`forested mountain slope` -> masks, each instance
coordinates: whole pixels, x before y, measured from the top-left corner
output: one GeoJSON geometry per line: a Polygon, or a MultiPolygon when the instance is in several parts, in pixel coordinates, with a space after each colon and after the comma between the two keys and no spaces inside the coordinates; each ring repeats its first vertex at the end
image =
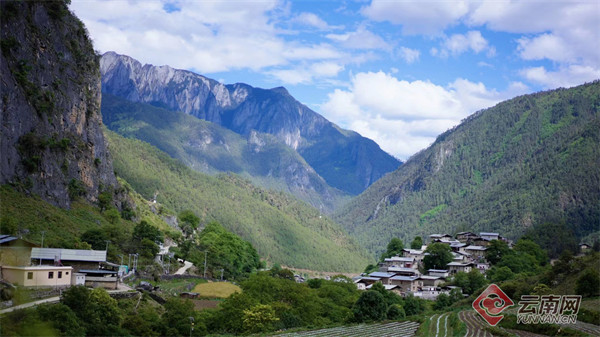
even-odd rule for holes
{"type": "Polygon", "coordinates": [[[381,251],[391,237],[400,237],[407,243],[416,235],[426,235],[434,233],[454,233],[460,231],[494,231],[510,238],[516,238],[527,230],[547,222],[562,223],[579,238],[600,229],[600,81],[568,89],[559,89],[515,98],[474,114],[458,126],[439,136],[433,145],[413,156],[396,171],[381,179],[336,214],[336,219],[371,252],[381,251]]]}
{"type": "Polygon", "coordinates": [[[101,66],[103,93],[109,93],[133,102],[143,102],[188,114],[215,123],[247,137],[254,131],[270,134],[276,139],[301,155],[312,168],[331,186],[354,195],[359,193],[385,174],[397,168],[400,162],[379,148],[376,143],[354,132],[341,129],[296,100],[283,88],[266,89],[255,88],[245,84],[226,85],[194,73],[165,66],[144,65],[128,56],[108,52],[103,55],[100,62],[101,66]]]}
{"type": "Polygon", "coordinates": [[[132,102],[104,92],[102,99],[102,111],[103,121],[108,128],[128,138],[136,138],[151,144],[194,169],[205,173],[232,172],[247,178],[259,186],[288,192],[315,207],[329,213],[343,200],[347,200],[346,194],[329,186],[305,161],[299,154],[270,135],[253,131],[246,137],[215,124],[183,113],[153,106],[148,104],[132,102]]]}
{"type": "Polygon", "coordinates": [[[261,257],[272,263],[278,263],[292,267],[326,271],[360,271],[369,261],[364,250],[357,245],[337,223],[321,215],[319,211],[284,193],[264,190],[256,187],[246,180],[234,175],[222,174],[215,178],[192,170],[183,164],[148,144],[138,140],[125,138],[106,129],[116,173],[125,179],[143,196],[148,198],[158,192],[158,201],[176,212],[186,209],[194,211],[201,219],[204,224],[214,220],[220,223],[231,231],[252,243],[261,257]]]}

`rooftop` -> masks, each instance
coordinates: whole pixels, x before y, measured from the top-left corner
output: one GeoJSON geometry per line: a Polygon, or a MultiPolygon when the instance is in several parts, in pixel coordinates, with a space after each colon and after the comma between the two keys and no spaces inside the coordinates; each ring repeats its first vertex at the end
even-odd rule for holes
{"type": "Polygon", "coordinates": [[[106,262],[106,251],[92,250],[60,249],[62,248],[32,248],[31,255],[31,259],[59,260],[68,261],[100,262],[106,262]]]}
{"type": "Polygon", "coordinates": [[[384,259],[385,262],[414,262],[415,259],[412,257],[403,257],[395,256],[393,257],[384,259]]]}
{"type": "Polygon", "coordinates": [[[396,274],[391,273],[381,272],[374,272],[369,274],[369,277],[382,278],[389,278],[394,276],[396,274]]]}
{"type": "Polygon", "coordinates": [[[104,270],[83,270],[83,269],[79,271],[80,273],[91,274],[116,274],[118,273],[114,271],[104,270]]]}
{"type": "Polygon", "coordinates": [[[381,279],[377,277],[361,277],[361,278],[355,281],[355,283],[357,283],[364,280],[367,281],[380,281],[381,279]]]}
{"type": "Polygon", "coordinates": [[[465,250],[475,250],[482,251],[487,250],[487,248],[482,246],[480,246],[470,245],[465,248],[465,250]]]}
{"type": "Polygon", "coordinates": [[[465,266],[474,265],[471,263],[465,263],[455,262],[451,262],[446,265],[448,266],[465,266]]]}
{"type": "Polygon", "coordinates": [[[37,266],[1,266],[2,269],[10,269],[27,271],[40,270],[70,270],[73,268],[70,266],[63,266],[43,265],[39,265],[37,266]]]}
{"type": "Polygon", "coordinates": [[[388,267],[388,272],[393,272],[400,273],[404,272],[409,273],[418,273],[418,270],[412,268],[394,267],[388,267]]]}
{"type": "Polygon", "coordinates": [[[391,278],[391,280],[404,281],[413,281],[417,279],[419,277],[413,276],[402,276],[398,275],[391,278]]]}
{"type": "Polygon", "coordinates": [[[438,276],[433,276],[423,275],[419,277],[420,279],[429,280],[436,280],[442,278],[438,276]]]}

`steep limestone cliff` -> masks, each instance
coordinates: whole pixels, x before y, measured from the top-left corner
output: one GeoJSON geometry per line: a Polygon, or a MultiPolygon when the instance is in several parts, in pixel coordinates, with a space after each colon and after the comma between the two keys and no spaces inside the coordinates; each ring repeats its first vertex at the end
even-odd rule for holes
{"type": "Polygon", "coordinates": [[[100,77],[98,60],[83,24],[71,14],[63,1],[21,1],[1,1],[1,57],[0,105],[1,115],[0,166],[1,170],[0,183],[9,183],[25,191],[37,194],[47,201],[62,207],[69,207],[72,198],[82,197],[92,202],[96,201],[99,191],[117,185],[103,132],[100,111],[100,77]]]}

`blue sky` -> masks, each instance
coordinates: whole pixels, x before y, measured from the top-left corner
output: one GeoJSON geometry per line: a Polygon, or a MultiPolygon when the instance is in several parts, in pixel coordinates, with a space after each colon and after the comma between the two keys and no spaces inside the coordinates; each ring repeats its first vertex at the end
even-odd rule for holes
{"type": "Polygon", "coordinates": [[[265,88],[284,86],[300,101],[342,127],[354,130],[374,140],[386,151],[403,160],[432,143],[438,134],[450,128],[472,113],[518,95],[560,87],[570,87],[600,78],[600,2],[596,0],[572,1],[535,0],[455,1],[434,0],[430,1],[269,1],[144,1],[72,0],[71,9],[86,24],[98,52],[113,51],[133,57],[144,63],[190,70],[226,83],[242,82],[265,88]]]}

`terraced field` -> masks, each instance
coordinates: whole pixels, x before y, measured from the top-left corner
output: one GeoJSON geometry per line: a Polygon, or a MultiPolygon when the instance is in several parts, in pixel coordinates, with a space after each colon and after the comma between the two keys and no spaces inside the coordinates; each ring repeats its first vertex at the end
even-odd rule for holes
{"type": "Polygon", "coordinates": [[[467,332],[465,337],[492,337],[492,334],[485,329],[490,325],[482,319],[475,311],[471,311],[467,310],[468,311],[462,311],[459,313],[459,317],[467,326],[467,332]]]}
{"type": "Polygon", "coordinates": [[[298,336],[311,337],[316,336],[339,337],[365,337],[369,336],[384,337],[409,337],[414,336],[416,331],[419,327],[419,323],[407,321],[403,322],[378,323],[374,324],[363,324],[355,326],[347,326],[334,328],[309,331],[305,331],[278,335],[279,336],[293,337],[298,336]]]}
{"type": "Polygon", "coordinates": [[[448,324],[448,319],[451,313],[444,313],[442,314],[437,314],[433,315],[429,318],[428,327],[426,330],[425,335],[433,337],[437,337],[450,336],[453,334],[449,329],[448,324]]]}
{"type": "Polygon", "coordinates": [[[580,331],[591,335],[592,336],[600,336],[600,326],[588,323],[578,321],[574,324],[561,324],[561,326],[568,327],[572,329],[580,331]]]}

